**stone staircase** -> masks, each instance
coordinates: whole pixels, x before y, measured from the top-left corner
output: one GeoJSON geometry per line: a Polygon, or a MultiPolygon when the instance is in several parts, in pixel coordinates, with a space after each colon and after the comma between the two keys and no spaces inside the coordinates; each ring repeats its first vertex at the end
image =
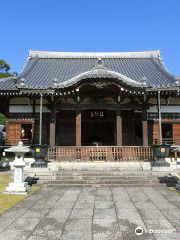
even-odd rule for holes
{"type": "MultiPolygon", "coordinates": [[[[80,170],[82,171],[74,170],[61,170],[54,172],[36,172],[33,176],[39,179],[37,182],[38,185],[42,185],[44,187],[63,187],[61,188],[70,187],[143,187],[148,186],[152,187],[157,186],[166,186],[167,183],[171,183],[173,180],[171,176],[168,176],[168,173],[159,172],[133,171],[90,171],[80,170]]],[[[33,175],[29,173],[30,177],[33,175]]]]}

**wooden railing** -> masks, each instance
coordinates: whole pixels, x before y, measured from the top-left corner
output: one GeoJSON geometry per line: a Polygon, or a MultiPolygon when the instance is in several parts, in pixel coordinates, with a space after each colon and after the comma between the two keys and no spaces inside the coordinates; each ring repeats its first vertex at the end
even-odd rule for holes
{"type": "Polygon", "coordinates": [[[135,146],[124,146],[120,147],[112,146],[105,146],[101,147],[101,146],[94,147],[84,146],[78,147],[74,146],[70,147],[71,146],[67,146],[61,147],[57,146],[55,147],[49,147],[47,156],[49,161],[140,161],[153,159],[153,152],[151,147],[135,146]]]}

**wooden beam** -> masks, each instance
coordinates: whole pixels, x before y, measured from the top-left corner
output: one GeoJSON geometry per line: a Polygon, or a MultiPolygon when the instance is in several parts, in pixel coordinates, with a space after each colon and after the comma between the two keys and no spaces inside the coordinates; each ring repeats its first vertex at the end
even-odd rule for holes
{"type": "MultiPolygon", "coordinates": [[[[116,110],[116,104],[99,103],[89,103],[87,104],[81,104],[81,108],[82,110],[91,109],[109,109],[116,110]]],[[[58,105],[57,105],[56,109],[59,110],[76,110],[76,104],[69,104],[63,103],[58,105]]]]}

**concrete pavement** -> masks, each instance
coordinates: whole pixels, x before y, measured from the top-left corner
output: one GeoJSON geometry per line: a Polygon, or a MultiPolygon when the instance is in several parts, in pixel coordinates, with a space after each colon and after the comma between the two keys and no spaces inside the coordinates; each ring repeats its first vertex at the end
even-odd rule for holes
{"type": "Polygon", "coordinates": [[[135,187],[97,188],[89,187],[91,188],[77,188],[65,189],[59,188],[55,189],[49,188],[43,188],[2,215],[0,217],[0,240],[26,240],[45,240],[49,239],[72,240],[95,240],[146,239],[144,240],[152,239],[163,240],[172,239],[180,239],[180,197],[166,188],[162,187],[135,187]],[[143,235],[136,235],[135,230],[138,226],[143,229],[143,235]]]}

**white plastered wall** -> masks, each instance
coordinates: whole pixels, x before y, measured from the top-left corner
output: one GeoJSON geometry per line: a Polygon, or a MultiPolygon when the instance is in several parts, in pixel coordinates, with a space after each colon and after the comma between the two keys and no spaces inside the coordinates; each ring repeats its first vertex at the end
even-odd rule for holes
{"type": "MultiPolygon", "coordinates": [[[[19,98],[17,97],[14,98],[10,100],[9,111],[11,113],[32,113],[33,111],[32,101],[29,101],[28,98],[24,97],[19,98]]],[[[38,100],[36,100],[35,105],[36,103],[35,108],[35,112],[37,112],[37,114],[40,110],[40,101],[38,100]]],[[[43,106],[43,113],[47,113],[51,111],[47,109],[47,106],[43,106]]],[[[43,105],[46,104],[48,104],[48,102],[45,98],[43,101],[43,105]]]]}
{"type": "MultiPolygon", "coordinates": [[[[175,105],[171,106],[169,105],[167,106],[161,106],[161,112],[164,113],[180,113],[180,106],[173,106],[175,105]]],[[[151,108],[147,111],[153,113],[157,113],[158,111],[158,109],[157,105],[155,106],[149,107],[151,108]]]]}

